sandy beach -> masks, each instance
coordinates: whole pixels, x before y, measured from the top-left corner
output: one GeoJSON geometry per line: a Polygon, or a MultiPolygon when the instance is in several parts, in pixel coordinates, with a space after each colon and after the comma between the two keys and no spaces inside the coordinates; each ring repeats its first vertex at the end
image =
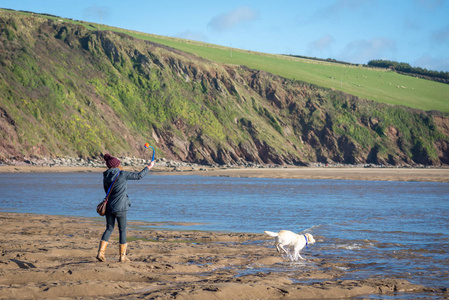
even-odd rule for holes
{"type": "MultiPolygon", "coordinates": [[[[0,213],[0,254],[0,299],[48,299],[57,298],[98,299],[128,299],[132,298],[153,299],[315,299],[346,298],[373,294],[382,295],[397,293],[425,294],[447,296],[447,291],[413,284],[404,279],[390,278],[371,278],[356,280],[345,280],[346,270],[352,266],[338,258],[323,258],[313,253],[313,247],[307,251],[308,262],[292,263],[275,252],[272,239],[262,234],[224,233],[192,231],[167,231],[144,228],[148,224],[140,222],[130,222],[128,233],[130,263],[118,263],[118,234],[116,230],[112,236],[106,252],[107,262],[98,262],[95,258],[100,236],[104,228],[104,220],[100,218],[67,217],[8,213],[0,213]]],[[[316,236],[317,243],[325,237],[316,236]]]]}
{"type": "Polygon", "coordinates": [[[424,168],[420,169],[408,168],[353,168],[347,167],[335,168],[314,168],[304,167],[302,168],[273,168],[251,169],[221,169],[202,172],[195,171],[195,175],[218,176],[240,177],[281,178],[304,179],[326,179],[349,180],[365,180],[388,181],[410,181],[433,182],[449,182],[449,169],[428,169],[424,168]]]}
{"type": "MultiPolygon", "coordinates": [[[[350,180],[402,181],[441,182],[449,182],[449,168],[371,168],[349,167],[296,167],[274,168],[205,168],[201,171],[190,168],[166,168],[154,167],[152,172],[163,175],[190,175],[213,176],[239,177],[282,178],[305,179],[327,179],[350,180]]],[[[35,172],[102,172],[106,170],[105,168],[72,167],[48,167],[26,166],[6,166],[0,166],[0,173],[35,172]]],[[[125,167],[125,170],[134,171],[141,171],[137,168],[125,167]]]]}

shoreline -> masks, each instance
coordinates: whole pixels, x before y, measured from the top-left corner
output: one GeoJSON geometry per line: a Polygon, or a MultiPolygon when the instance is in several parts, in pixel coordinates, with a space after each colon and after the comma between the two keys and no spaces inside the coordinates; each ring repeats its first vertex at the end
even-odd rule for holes
{"type": "MultiPolygon", "coordinates": [[[[449,168],[373,168],[351,167],[286,167],[264,168],[205,168],[178,167],[174,168],[157,166],[152,169],[153,174],[164,175],[190,175],[211,176],[234,177],[267,178],[302,179],[325,179],[350,180],[400,181],[435,182],[449,182],[449,168]]],[[[53,172],[57,173],[82,172],[104,172],[107,168],[95,167],[62,167],[58,166],[50,167],[46,166],[42,167],[38,166],[21,166],[5,165],[0,167],[0,173],[48,173],[53,172]]],[[[123,167],[128,171],[140,171],[143,167],[123,167]]]]}
{"type": "MultiPolygon", "coordinates": [[[[295,263],[289,262],[275,251],[272,238],[262,234],[144,229],[146,222],[129,221],[128,244],[130,263],[118,263],[118,229],[114,230],[106,250],[107,263],[98,262],[95,257],[100,237],[104,229],[104,219],[100,217],[90,218],[0,212],[0,298],[5,299],[18,298],[77,298],[90,299],[103,298],[126,299],[133,298],[168,299],[311,299],[361,297],[371,295],[403,295],[408,298],[416,294],[435,298],[447,296],[447,290],[429,287],[411,283],[405,279],[380,276],[366,278],[348,279],[348,270],[355,267],[351,262],[342,261],[337,257],[327,258],[316,253],[313,246],[303,252],[308,260],[295,263]]],[[[316,236],[317,244],[326,237],[316,236]]]]}

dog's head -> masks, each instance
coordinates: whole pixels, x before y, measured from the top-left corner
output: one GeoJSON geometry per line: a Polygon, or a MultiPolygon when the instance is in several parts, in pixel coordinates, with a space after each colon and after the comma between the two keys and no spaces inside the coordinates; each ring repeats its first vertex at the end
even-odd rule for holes
{"type": "Polygon", "coordinates": [[[307,237],[307,240],[308,244],[314,244],[315,242],[315,240],[311,234],[307,233],[303,234],[307,237]]]}

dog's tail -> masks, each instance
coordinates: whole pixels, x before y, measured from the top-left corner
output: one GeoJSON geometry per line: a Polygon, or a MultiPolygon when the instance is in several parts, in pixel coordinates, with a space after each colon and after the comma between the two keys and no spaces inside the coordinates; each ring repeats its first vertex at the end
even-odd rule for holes
{"type": "Polygon", "coordinates": [[[278,235],[279,234],[274,232],[268,231],[264,231],[264,233],[272,237],[277,237],[278,235]]]}

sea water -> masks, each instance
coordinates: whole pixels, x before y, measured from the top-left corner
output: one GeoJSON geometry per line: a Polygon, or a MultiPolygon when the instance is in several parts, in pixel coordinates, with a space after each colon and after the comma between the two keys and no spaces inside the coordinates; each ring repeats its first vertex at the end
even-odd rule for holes
{"type": "MultiPolygon", "coordinates": [[[[164,176],[152,173],[141,180],[129,182],[128,191],[132,204],[128,216],[129,220],[156,222],[163,228],[174,229],[261,233],[265,230],[275,231],[286,229],[296,232],[308,232],[314,235],[318,242],[303,253],[306,257],[312,253],[316,256],[331,260],[336,257],[341,261],[349,261],[354,268],[347,270],[348,278],[391,277],[407,279],[411,282],[432,287],[449,287],[449,183],[288,179],[214,177],[186,175],[172,175],[164,176]]],[[[0,177],[0,210],[10,212],[97,217],[95,207],[104,197],[101,173],[19,173],[2,173],[0,177]]]]}

